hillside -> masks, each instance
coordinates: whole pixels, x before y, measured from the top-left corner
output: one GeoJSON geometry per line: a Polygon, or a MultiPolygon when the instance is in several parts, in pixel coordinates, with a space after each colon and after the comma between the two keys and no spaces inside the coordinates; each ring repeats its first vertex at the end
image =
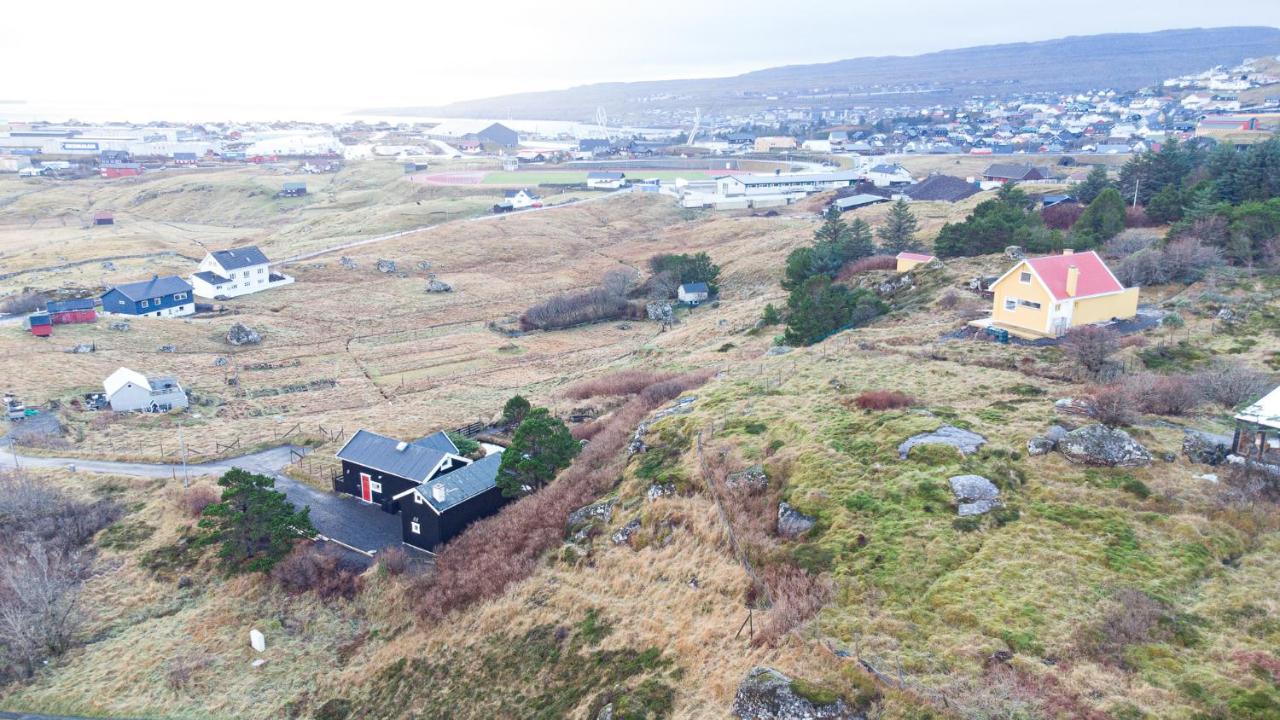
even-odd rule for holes
{"type": "Polygon", "coordinates": [[[1230,27],[1068,37],[1056,40],[964,48],[911,56],[863,57],[827,63],[769,68],[732,77],[624,83],[602,83],[554,91],[525,93],[459,102],[437,108],[385,109],[376,112],[456,117],[507,117],[581,120],[593,117],[596,107],[605,107],[611,118],[627,119],[649,108],[682,109],[701,108],[704,114],[757,109],[778,104],[781,95],[790,106],[829,106],[834,102],[871,106],[948,103],[976,95],[1003,95],[1012,92],[1051,91],[1082,91],[1101,88],[1132,89],[1153,85],[1166,78],[1248,58],[1280,53],[1280,29],[1267,27],[1230,27]]]}

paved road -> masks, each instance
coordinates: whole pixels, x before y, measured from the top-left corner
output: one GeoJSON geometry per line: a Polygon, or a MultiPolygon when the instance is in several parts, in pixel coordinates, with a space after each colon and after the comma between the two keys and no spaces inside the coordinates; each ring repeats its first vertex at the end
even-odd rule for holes
{"type": "MultiPolygon", "coordinates": [[[[377,506],[365,504],[349,496],[319,491],[279,472],[293,460],[293,452],[308,453],[310,448],[286,445],[234,458],[188,465],[185,472],[198,477],[218,476],[235,467],[272,477],[278,489],[297,507],[309,507],[312,523],[325,538],[367,554],[392,545],[401,546],[402,531],[399,517],[382,512],[377,506]]],[[[76,471],[141,477],[161,478],[182,477],[184,471],[181,465],[120,462],[82,459],[15,455],[11,444],[9,449],[0,452],[0,468],[27,467],[60,468],[74,467],[76,471]]]]}

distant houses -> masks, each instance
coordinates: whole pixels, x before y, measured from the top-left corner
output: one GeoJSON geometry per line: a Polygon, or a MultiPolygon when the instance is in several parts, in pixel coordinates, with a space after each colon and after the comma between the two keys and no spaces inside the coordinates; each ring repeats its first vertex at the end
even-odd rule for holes
{"type": "Polygon", "coordinates": [[[197,271],[190,276],[190,282],[196,295],[209,298],[227,298],[240,296],[292,283],[293,277],[271,272],[268,259],[262,251],[255,246],[213,251],[208,253],[198,266],[197,271]]]}
{"type": "Polygon", "coordinates": [[[716,179],[716,187],[719,195],[726,197],[759,195],[804,194],[849,186],[861,179],[862,174],[852,171],[839,171],[824,173],[808,173],[741,175],[727,175],[716,179]]]}
{"type": "Polygon", "coordinates": [[[188,407],[187,395],[176,378],[168,376],[148,377],[122,366],[105,379],[103,383],[106,402],[113,411],[120,412],[142,411],[147,412],[163,412],[188,407]]]}
{"type": "Polygon", "coordinates": [[[852,195],[838,198],[832,201],[832,205],[841,213],[867,206],[881,203],[890,202],[889,198],[879,195],[864,193],[852,195]]]}
{"type": "Polygon", "coordinates": [[[900,165],[878,164],[867,170],[864,177],[877,187],[897,187],[909,185],[914,182],[912,174],[900,165]]]}
{"type": "Polygon", "coordinates": [[[176,317],[194,314],[195,310],[192,285],[178,276],[154,276],[149,280],[115,286],[102,295],[101,302],[104,313],[133,316],[166,317],[176,317]]]}
{"type": "Polygon", "coordinates": [[[797,141],[795,137],[789,136],[765,136],[755,138],[753,145],[755,151],[764,153],[782,150],[795,150],[797,147],[797,141]]]}
{"type": "Polygon", "coordinates": [[[508,190],[504,192],[504,200],[493,208],[494,212],[504,212],[523,209],[541,207],[542,205],[539,197],[531,193],[526,189],[508,190]]]}
{"type": "Polygon", "coordinates": [[[108,211],[96,211],[92,217],[92,224],[95,226],[110,226],[115,224],[114,215],[108,211]]]}
{"type": "Polygon", "coordinates": [[[461,533],[470,523],[497,512],[505,502],[496,481],[501,455],[497,452],[477,461],[463,457],[445,433],[437,432],[415,441],[401,441],[366,430],[359,430],[335,455],[341,462],[342,472],[333,478],[334,490],[378,506],[387,513],[401,514],[403,541],[428,552],[461,533]]]}
{"type": "Polygon", "coordinates": [[[91,298],[56,301],[49,301],[45,307],[53,324],[75,324],[95,322],[97,318],[96,301],[91,298]]]}
{"type": "Polygon", "coordinates": [[[140,176],[143,172],[143,165],[136,163],[116,163],[114,164],[105,164],[100,167],[100,173],[103,178],[112,179],[127,177],[140,176]]]}

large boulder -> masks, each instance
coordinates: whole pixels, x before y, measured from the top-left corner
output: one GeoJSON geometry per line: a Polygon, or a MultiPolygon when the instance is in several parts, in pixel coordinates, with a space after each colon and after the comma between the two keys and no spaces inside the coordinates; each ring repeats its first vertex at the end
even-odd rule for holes
{"type": "Polygon", "coordinates": [[[986,442],[986,438],[976,433],[949,425],[944,425],[930,433],[925,433],[913,436],[902,443],[898,448],[900,458],[906,459],[911,448],[920,445],[938,444],[951,446],[956,448],[963,454],[971,454],[975,452],[986,442]]]}
{"type": "Polygon", "coordinates": [[[1148,465],[1153,461],[1149,451],[1123,430],[1116,428],[1110,428],[1100,424],[1095,424],[1082,427],[1068,433],[1058,444],[1058,450],[1072,462],[1089,465],[1113,467],[1140,467],[1148,465]]]}
{"type": "Polygon", "coordinates": [[[626,524],[614,533],[610,538],[615,545],[630,544],[632,536],[639,532],[642,526],[641,520],[637,517],[626,524]]]}
{"type": "Polygon", "coordinates": [[[752,491],[759,491],[767,488],[769,479],[762,465],[757,464],[740,471],[729,473],[726,477],[724,483],[727,488],[742,488],[752,491]]]}
{"type": "Polygon", "coordinates": [[[739,686],[734,699],[732,710],[735,717],[741,720],[862,720],[866,715],[855,711],[842,699],[837,697],[830,701],[825,698],[807,697],[796,691],[800,688],[793,679],[773,668],[757,666],[753,668],[739,686]]]}
{"type": "Polygon", "coordinates": [[[957,500],[959,516],[968,516],[985,514],[999,505],[999,490],[991,481],[984,477],[970,474],[954,476],[949,479],[950,486],[957,500]]]}
{"type": "Polygon", "coordinates": [[[579,508],[570,513],[566,522],[566,533],[573,541],[578,542],[585,540],[596,532],[611,520],[616,503],[615,499],[609,499],[579,508]]]}
{"type": "Polygon", "coordinates": [[[391,274],[397,272],[397,266],[395,260],[383,259],[378,259],[376,262],[376,269],[380,272],[386,274],[391,274]]]}
{"type": "Polygon", "coordinates": [[[1034,437],[1028,440],[1027,445],[1028,454],[1034,456],[1047,454],[1056,448],[1058,443],[1068,432],[1065,428],[1059,425],[1052,425],[1044,435],[1034,437]]]}
{"type": "Polygon", "coordinates": [[[1215,466],[1223,463],[1231,452],[1233,438],[1228,435],[1222,435],[1187,429],[1185,433],[1182,449],[1185,456],[1193,462],[1215,466]]]}
{"type": "Polygon", "coordinates": [[[796,537],[804,534],[813,528],[816,523],[816,518],[799,512],[787,502],[781,502],[778,507],[777,529],[779,534],[785,537],[796,537]]]}
{"type": "Polygon", "coordinates": [[[453,288],[450,284],[433,277],[428,280],[425,290],[426,293],[447,293],[452,292],[453,288]]]}
{"type": "Polygon", "coordinates": [[[234,346],[253,345],[261,343],[261,337],[259,333],[241,323],[235,323],[228,330],[226,336],[226,342],[234,346]]]}

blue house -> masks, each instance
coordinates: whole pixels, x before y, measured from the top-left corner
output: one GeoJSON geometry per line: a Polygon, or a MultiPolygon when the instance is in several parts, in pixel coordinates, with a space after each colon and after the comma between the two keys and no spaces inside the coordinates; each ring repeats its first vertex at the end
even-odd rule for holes
{"type": "Polygon", "coordinates": [[[135,316],[166,317],[176,317],[194,314],[195,310],[192,287],[188,282],[176,276],[154,276],[148,280],[115,286],[102,295],[101,302],[104,313],[135,316]]]}

